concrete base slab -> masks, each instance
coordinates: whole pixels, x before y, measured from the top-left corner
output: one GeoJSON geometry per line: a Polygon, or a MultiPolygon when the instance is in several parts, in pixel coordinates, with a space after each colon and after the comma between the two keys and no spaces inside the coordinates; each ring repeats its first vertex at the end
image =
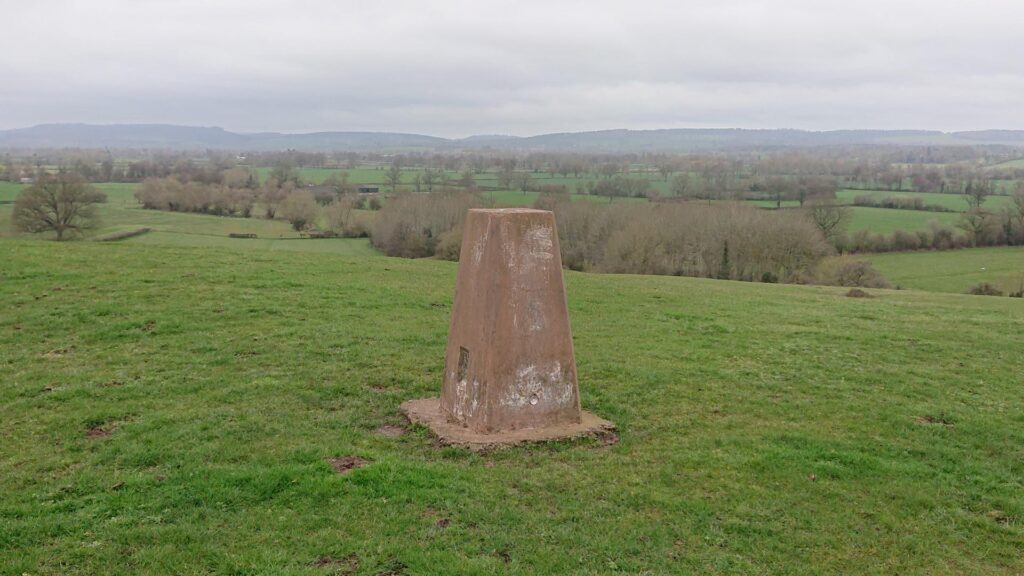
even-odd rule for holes
{"type": "Polygon", "coordinates": [[[579,424],[562,425],[540,428],[524,429],[488,434],[474,432],[454,422],[450,421],[442,411],[439,397],[408,401],[402,404],[400,409],[410,422],[428,427],[442,445],[465,447],[476,451],[529,443],[587,437],[596,438],[608,444],[617,443],[618,437],[615,425],[586,411],[582,411],[582,418],[579,424]]]}

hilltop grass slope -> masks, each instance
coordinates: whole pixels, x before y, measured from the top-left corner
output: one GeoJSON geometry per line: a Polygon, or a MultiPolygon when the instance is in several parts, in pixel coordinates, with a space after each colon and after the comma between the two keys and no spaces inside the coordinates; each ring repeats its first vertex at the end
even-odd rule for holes
{"type": "Polygon", "coordinates": [[[478,455],[437,446],[422,428],[392,438],[377,429],[403,424],[396,410],[402,401],[438,393],[456,266],[445,262],[107,243],[63,244],[10,239],[0,249],[0,573],[465,574],[753,574],[1020,574],[1024,567],[1024,307],[1017,299],[884,291],[866,299],[846,298],[841,289],[740,283],[665,277],[566,275],[583,406],[621,426],[619,444],[559,443],[478,455]],[[364,457],[368,464],[340,476],[325,460],[345,456],[364,457]]]}

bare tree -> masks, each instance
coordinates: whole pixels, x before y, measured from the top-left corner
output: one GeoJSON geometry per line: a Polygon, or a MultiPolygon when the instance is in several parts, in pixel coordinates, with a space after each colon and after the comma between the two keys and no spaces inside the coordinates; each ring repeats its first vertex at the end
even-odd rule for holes
{"type": "Polygon", "coordinates": [[[513,173],[513,184],[525,194],[529,190],[531,182],[531,175],[527,172],[519,171],[513,173]]]}
{"type": "Polygon", "coordinates": [[[993,222],[992,215],[988,211],[975,207],[973,207],[962,214],[956,226],[964,230],[967,234],[972,246],[984,245],[988,238],[993,222]]]}
{"type": "Polygon", "coordinates": [[[385,174],[385,181],[390,188],[393,194],[396,190],[397,186],[401,183],[402,170],[400,165],[396,162],[391,165],[391,166],[385,174]]]}
{"type": "Polygon", "coordinates": [[[812,199],[807,204],[807,213],[811,219],[828,241],[832,242],[843,233],[852,215],[851,209],[840,205],[833,201],[820,199],[812,199]]]}
{"type": "Polygon", "coordinates": [[[328,229],[344,236],[351,232],[353,221],[354,199],[350,198],[339,198],[324,209],[328,229]]]}
{"type": "Polygon", "coordinates": [[[80,233],[97,224],[96,204],[106,202],[106,195],[94,189],[78,174],[65,172],[55,175],[44,175],[33,185],[21,192],[15,201],[12,217],[15,228],[22,231],[35,233],[50,231],[55,232],[57,241],[64,240],[68,233],[80,233]]]}
{"type": "Polygon", "coordinates": [[[670,187],[672,195],[679,197],[685,197],[687,193],[690,183],[689,173],[683,172],[673,176],[670,187]]]}
{"type": "Polygon", "coordinates": [[[286,197],[281,203],[278,210],[279,215],[290,223],[295,231],[300,231],[315,226],[320,212],[320,208],[313,195],[307,191],[297,191],[286,197]]]}
{"type": "Polygon", "coordinates": [[[986,179],[973,180],[972,178],[967,184],[964,192],[967,198],[968,205],[971,209],[980,210],[988,196],[992,194],[993,189],[991,181],[986,179]]]}
{"type": "Polygon", "coordinates": [[[433,192],[433,187],[436,180],[436,174],[434,170],[430,168],[426,168],[423,173],[422,178],[423,185],[427,186],[427,193],[433,192]]]}

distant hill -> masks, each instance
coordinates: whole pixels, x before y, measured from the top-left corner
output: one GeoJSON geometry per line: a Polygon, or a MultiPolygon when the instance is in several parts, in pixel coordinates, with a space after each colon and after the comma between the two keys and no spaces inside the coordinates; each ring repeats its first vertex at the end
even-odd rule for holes
{"type": "Polygon", "coordinates": [[[216,127],[195,127],[155,124],[96,125],[80,124],[47,124],[28,128],[0,131],[0,148],[65,148],[176,149],[211,149],[235,151],[263,151],[293,149],[307,151],[485,150],[612,152],[687,152],[789,148],[853,145],[997,145],[1024,146],[1024,131],[998,130],[951,132],[916,130],[856,130],[810,131],[790,129],[710,129],[612,130],[546,134],[528,137],[481,135],[460,139],[449,139],[425,135],[381,132],[323,132],[292,134],[270,132],[258,133],[235,133],[216,127]]]}

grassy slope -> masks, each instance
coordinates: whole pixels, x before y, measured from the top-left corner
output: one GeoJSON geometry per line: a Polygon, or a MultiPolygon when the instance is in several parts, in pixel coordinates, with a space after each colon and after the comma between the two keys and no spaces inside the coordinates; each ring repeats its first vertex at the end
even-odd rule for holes
{"type": "Polygon", "coordinates": [[[841,290],[660,277],[567,275],[584,406],[620,424],[623,440],[613,447],[557,444],[479,456],[436,447],[421,429],[395,440],[373,433],[382,424],[399,424],[398,403],[438,393],[455,265],[445,262],[267,253],[242,260],[228,250],[91,243],[58,244],[17,240],[0,243],[0,436],[0,573],[324,573],[310,564],[322,557],[358,556],[360,575],[408,566],[407,574],[787,573],[1016,574],[1024,570],[1024,388],[1024,306],[1016,299],[879,291],[876,299],[845,299],[841,290]],[[334,475],[323,459],[350,453],[374,462],[345,476],[334,475]],[[89,439],[84,431],[99,424],[114,431],[108,438],[89,439]]]}
{"type": "Polygon", "coordinates": [[[962,293],[982,281],[993,283],[1006,292],[1019,290],[1024,280],[1024,247],[999,247],[939,252],[918,252],[870,255],[865,256],[890,281],[903,287],[921,290],[962,293]]]}

